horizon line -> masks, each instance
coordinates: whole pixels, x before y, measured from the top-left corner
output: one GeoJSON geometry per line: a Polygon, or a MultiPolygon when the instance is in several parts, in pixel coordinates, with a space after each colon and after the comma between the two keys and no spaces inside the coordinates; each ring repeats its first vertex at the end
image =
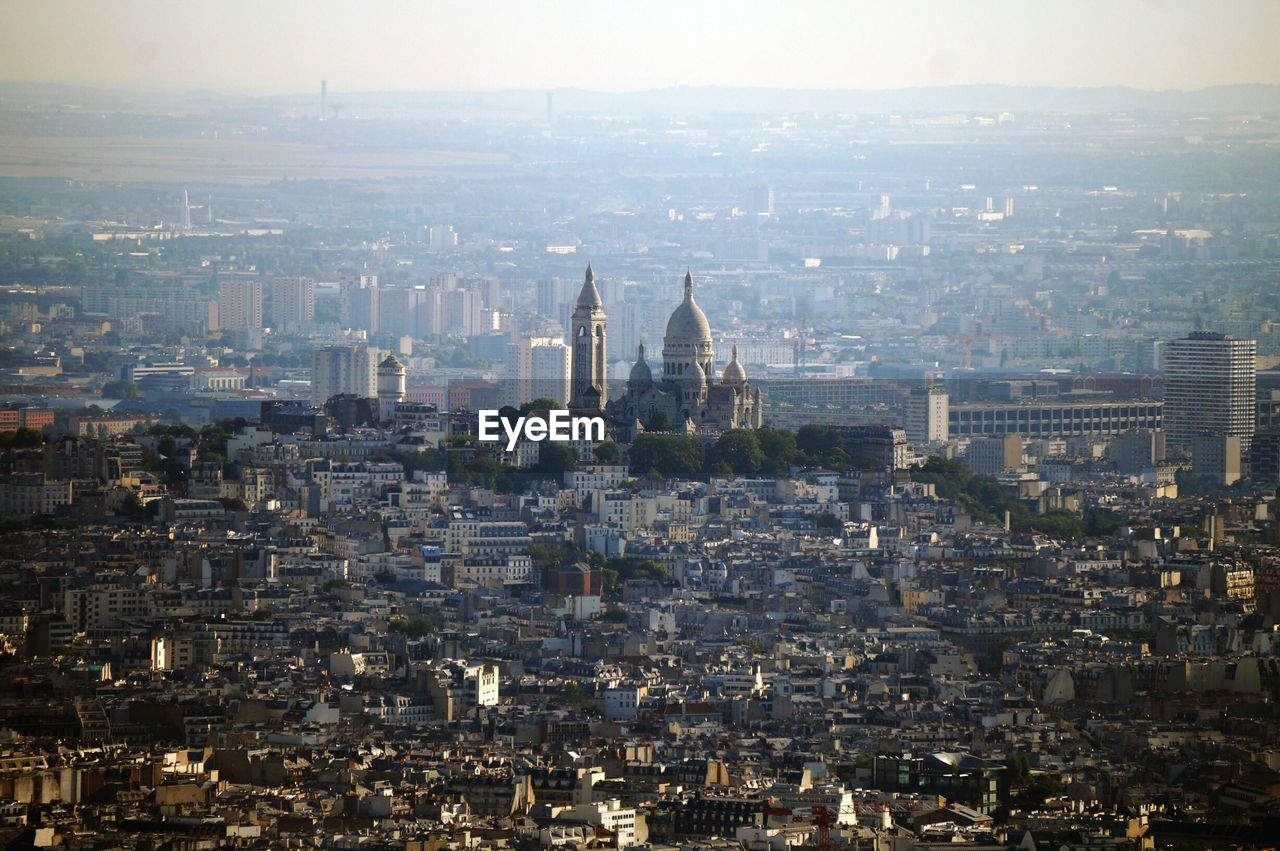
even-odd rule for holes
{"type": "MultiPolygon", "coordinates": [[[[804,86],[778,86],[730,83],[683,83],[626,89],[595,89],[580,85],[534,86],[513,86],[469,89],[462,88],[446,89],[370,88],[338,89],[339,94],[351,96],[370,95],[494,95],[520,93],[577,92],[588,94],[627,96],[671,91],[721,89],[739,91],[753,91],[840,94],[880,94],[967,89],[1047,90],[1058,92],[1100,92],[1116,90],[1145,94],[1199,94],[1222,89],[1249,88],[1280,89],[1280,82],[1255,82],[1213,83],[1195,88],[1147,88],[1125,83],[1090,85],[1069,85],[987,82],[934,84],[876,88],[804,86]]],[[[164,87],[135,86],[126,83],[47,81],[0,78],[0,87],[45,87],[53,89],[79,89],[110,94],[178,94],[201,93],[239,96],[248,98],[313,97],[315,90],[291,89],[256,93],[242,88],[199,85],[164,87]]],[[[316,87],[324,80],[330,84],[330,96],[335,93],[332,87],[333,78],[316,77],[316,87]]]]}

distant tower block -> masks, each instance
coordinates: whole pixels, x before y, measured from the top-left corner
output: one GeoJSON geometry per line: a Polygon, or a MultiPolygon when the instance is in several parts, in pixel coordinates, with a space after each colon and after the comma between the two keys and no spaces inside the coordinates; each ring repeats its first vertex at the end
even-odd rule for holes
{"type": "Polygon", "coordinates": [[[320,121],[325,121],[327,114],[327,80],[321,80],[320,87],[320,111],[319,115],[320,121]]]}
{"type": "Polygon", "coordinates": [[[404,365],[393,355],[389,354],[377,367],[377,392],[380,421],[389,422],[394,418],[396,404],[405,400],[406,392],[406,371],[404,365]]]}
{"type": "Polygon", "coordinates": [[[191,215],[191,209],[189,199],[188,191],[184,189],[183,196],[182,225],[183,230],[190,230],[192,226],[191,215]]]}

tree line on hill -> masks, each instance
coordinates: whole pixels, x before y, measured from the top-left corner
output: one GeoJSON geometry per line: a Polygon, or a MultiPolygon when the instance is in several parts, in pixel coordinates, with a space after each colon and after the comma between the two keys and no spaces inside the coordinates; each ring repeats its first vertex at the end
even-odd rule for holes
{"type": "Polygon", "coordinates": [[[875,466],[874,460],[856,454],[856,449],[848,444],[839,429],[818,425],[805,425],[795,432],[772,428],[727,430],[703,452],[702,445],[695,437],[681,434],[644,432],[637,437],[629,451],[631,473],[647,477],[704,479],[714,475],[728,475],[777,477],[787,475],[792,467],[821,467],[834,470],[869,469],[875,466]]]}
{"type": "MultiPolygon", "coordinates": [[[[838,471],[875,469],[875,462],[859,455],[837,428],[808,424],[795,432],[773,428],[727,430],[707,447],[693,435],[646,432],[639,434],[627,452],[630,474],[638,478],[707,480],[710,476],[729,475],[775,477],[786,476],[795,467],[818,467],[838,471]]],[[[1120,524],[1118,518],[1095,510],[1082,516],[1061,508],[1035,515],[1028,503],[994,478],[976,474],[958,461],[931,456],[923,466],[912,470],[912,480],[933,484],[938,496],[953,501],[978,521],[1001,524],[1007,510],[1012,530],[1036,531],[1061,539],[1110,533],[1120,524]]],[[[578,467],[577,455],[565,444],[546,443],[541,447],[539,463],[528,469],[510,467],[483,453],[468,457],[445,446],[422,453],[395,456],[409,469],[446,470],[452,482],[492,487],[501,492],[519,492],[537,480],[561,480],[565,471],[578,467]]],[[[621,457],[617,445],[606,441],[595,448],[596,461],[613,464],[621,457]]],[[[534,402],[521,408],[519,414],[551,406],[534,402]]],[[[466,438],[457,438],[454,445],[466,443],[466,438]]]]}

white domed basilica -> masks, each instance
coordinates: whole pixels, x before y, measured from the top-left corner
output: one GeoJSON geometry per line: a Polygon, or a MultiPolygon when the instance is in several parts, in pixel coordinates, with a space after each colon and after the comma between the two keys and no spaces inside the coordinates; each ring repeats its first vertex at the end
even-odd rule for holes
{"type": "MultiPolygon", "coordinates": [[[[714,351],[709,321],[694,299],[691,273],[685,275],[683,299],[670,316],[663,340],[661,375],[654,377],[642,344],[623,393],[609,401],[604,412],[615,434],[623,441],[629,441],[649,423],[665,418],[670,430],[690,432],[718,432],[734,428],[760,428],[762,415],[759,389],[752,388],[735,350],[719,381],[714,378],[714,351]]],[[[589,267],[574,319],[573,364],[594,364],[598,356],[591,331],[598,330],[598,341],[603,342],[603,308],[589,267]]],[[[603,388],[602,373],[589,376],[573,370],[573,399],[585,401],[603,388]]]]}

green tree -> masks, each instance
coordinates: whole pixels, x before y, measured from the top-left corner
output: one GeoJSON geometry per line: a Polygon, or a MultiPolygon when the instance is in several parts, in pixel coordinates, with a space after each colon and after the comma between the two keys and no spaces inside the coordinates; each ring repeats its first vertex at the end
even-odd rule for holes
{"type": "Polygon", "coordinates": [[[796,437],[791,432],[764,427],[754,432],[764,457],[760,472],[768,476],[783,476],[787,474],[797,454],[796,437]]]}
{"type": "Polygon", "coordinates": [[[577,682],[570,682],[564,688],[561,695],[561,701],[567,707],[579,710],[586,710],[595,706],[593,697],[577,682]]]}
{"type": "Polygon", "coordinates": [[[570,542],[564,542],[556,545],[536,543],[528,547],[527,552],[531,559],[535,568],[540,570],[556,564],[570,564],[579,561],[580,554],[576,545],[570,542]]]}
{"type": "Polygon", "coordinates": [[[1032,775],[1027,785],[1027,797],[1036,805],[1043,805],[1047,800],[1061,795],[1064,789],[1064,784],[1059,776],[1043,772],[1039,772],[1032,775]]]}
{"type": "Polygon", "coordinates": [[[518,421],[524,414],[518,409],[509,405],[504,405],[499,408],[498,416],[504,425],[503,428],[507,428],[514,429],[518,421]]]}
{"type": "Polygon", "coordinates": [[[1080,517],[1070,511],[1063,509],[1054,509],[1041,515],[1032,517],[1025,521],[1030,527],[1055,539],[1068,540],[1082,537],[1085,533],[1085,526],[1080,517]]]}
{"type": "Polygon", "coordinates": [[[796,446],[799,451],[813,460],[819,459],[836,450],[843,450],[842,438],[838,431],[827,426],[809,424],[802,426],[796,434],[795,439],[796,446]]]}
{"type": "Polygon", "coordinates": [[[435,633],[437,629],[435,625],[429,618],[416,618],[410,619],[398,618],[390,621],[388,625],[388,631],[405,635],[411,638],[421,638],[435,633]]]}
{"type": "Polygon", "coordinates": [[[611,607],[599,613],[598,619],[602,622],[609,623],[626,623],[628,618],[626,610],[621,608],[611,607]]]}
{"type": "Polygon", "coordinates": [[[1029,761],[1024,753],[1014,753],[1006,759],[1006,779],[1011,787],[1020,787],[1026,784],[1030,776],[1030,770],[1029,761]]]}
{"type": "Polygon", "coordinates": [[[539,448],[539,459],[535,468],[538,473],[562,478],[564,472],[576,469],[578,461],[576,452],[569,446],[561,443],[543,442],[539,448]]]}
{"type": "Polygon", "coordinates": [[[136,521],[140,521],[146,518],[146,508],[137,493],[130,491],[123,500],[118,511],[119,515],[136,521]]]}
{"type": "Polygon", "coordinates": [[[392,459],[402,465],[406,472],[406,476],[410,477],[414,471],[435,472],[443,471],[447,468],[448,460],[447,450],[438,447],[419,452],[398,452],[392,454],[392,459]]]}
{"type": "Polygon", "coordinates": [[[683,435],[643,433],[637,437],[630,450],[632,474],[643,475],[655,470],[663,477],[693,478],[702,471],[702,460],[698,445],[691,437],[683,435]]]}
{"type": "Polygon", "coordinates": [[[552,410],[557,410],[565,408],[563,403],[549,397],[539,397],[521,405],[519,409],[520,415],[526,415],[533,411],[552,410]]]}
{"type": "MultiPolygon", "coordinates": [[[[641,560],[625,557],[609,557],[601,566],[604,582],[604,593],[614,599],[621,594],[622,585],[629,580],[649,580],[664,581],[670,579],[670,572],[667,567],[653,560],[641,560]]],[[[599,555],[592,552],[592,556],[599,555]]]]}
{"type": "Polygon", "coordinates": [[[745,429],[731,429],[723,433],[707,453],[706,461],[710,466],[722,462],[736,475],[753,475],[759,472],[765,459],[759,440],[753,431],[745,429]]]}
{"type": "Polygon", "coordinates": [[[823,512],[810,515],[817,529],[825,530],[842,531],[843,527],[842,521],[834,515],[828,512],[823,512]]]}
{"type": "Polygon", "coordinates": [[[1121,525],[1123,521],[1107,512],[1096,510],[1087,513],[1085,517],[1085,533],[1090,536],[1098,537],[1112,535],[1121,525]]]}
{"type": "Polygon", "coordinates": [[[1016,498],[1010,488],[990,477],[973,474],[963,463],[939,457],[930,457],[924,466],[913,471],[913,480],[934,484],[938,497],[953,501],[977,518],[989,522],[1001,522],[1005,512],[1009,513],[1011,528],[1019,530],[1034,529],[1056,537],[1069,538],[1084,535],[1084,524],[1076,514],[1060,510],[1051,511],[1039,516],[1033,515],[1024,502],[1016,498]]]}
{"type": "Polygon", "coordinates": [[[615,463],[619,460],[620,454],[617,444],[611,441],[605,441],[593,447],[593,454],[595,459],[599,462],[605,464],[611,464],[615,463]]]}
{"type": "Polygon", "coordinates": [[[913,480],[934,485],[936,494],[942,498],[952,500],[958,499],[972,475],[968,467],[957,461],[936,456],[929,457],[924,466],[916,469],[913,473],[913,480]]]}
{"type": "Polygon", "coordinates": [[[663,411],[655,411],[644,423],[644,427],[647,432],[666,432],[671,430],[671,423],[667,414],[663,411]]]}
{"type": "Polygon", "coordinates": [[[44,438],[41,432],[33,429],[25,428],[21,428],[6,432],[0,432],[0,451],[12,449],[32,448],[40,446],[44,443],[44,438]]]}
{"type": "Polygon", "coordinates": [[[121,379],[106,382],[102,388],[102,396],[106,398],[122,400],[135,399],[138,395],[138,387],[133,381],[121,379]]]}

